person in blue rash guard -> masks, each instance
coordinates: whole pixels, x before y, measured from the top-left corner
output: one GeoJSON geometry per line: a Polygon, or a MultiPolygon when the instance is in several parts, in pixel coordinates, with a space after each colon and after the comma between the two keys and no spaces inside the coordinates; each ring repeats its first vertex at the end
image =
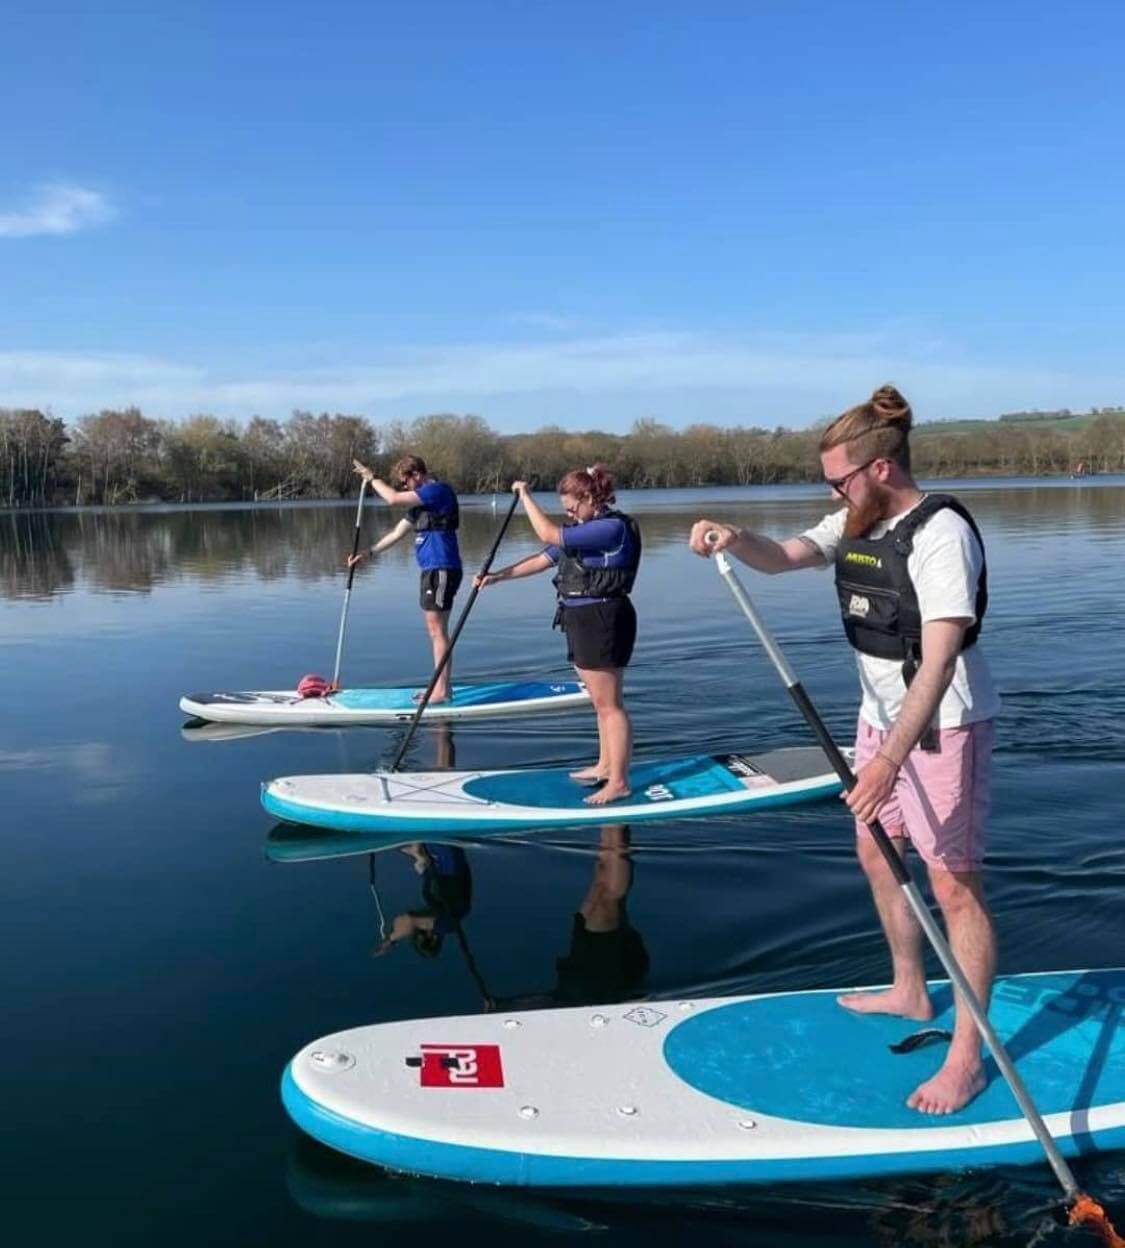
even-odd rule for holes
{"type": "MultiPolygon", "coordinates": [[[[365,478],[382,500],[390,505],[410,507],[408,515],[369,548],[348,559],[348,567],[384,551],[410,533],[414,533],[416,559],[420,570],[420,603],[431,642],[435,671],[449,648],[448,618],[463,575],[458,543],[459,506],[456,494],[449,485],[430,476],[422,457],[409,454],[396,463],[391,474],[399,488],[389,485],[358,460],[353,461],[356,473],[365,478]]],[[[452,696],[452,662],[446,666],[432,693],[431,702],[443,702],[452,696]]]]}
{"type": "Polygon", "coordinates": [[[597,806],[630,796],[628,772],[632,740],[631,723],[623,702],[622,677],[633,651],[637,626],[636,614],[629,596],[641,558],[641,537],[635,520],[612,507],[615,500],[613,475],[601,465],[567,473],[558,484],[558,494],[569,523],[560,526],[543,512],[523,480],[513,483],[536,535],[547,544],[543,551],[473,581],[481,589],[498,582],[525,577],[554,568],[558,600],[555,622],[567,637],[567,655],[590,694],[597,715],[599,746],[598,762],[570,774],[576,781],[600,786],[586,801],[597,806]]]}

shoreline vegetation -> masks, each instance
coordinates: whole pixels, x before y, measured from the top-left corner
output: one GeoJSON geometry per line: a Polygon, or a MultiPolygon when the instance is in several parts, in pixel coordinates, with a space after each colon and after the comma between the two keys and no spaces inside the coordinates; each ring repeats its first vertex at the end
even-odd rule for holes
{"type": "MultiPolygon", "coordinates": [[[[815,482],[819,426],[799,430],[700,423],[676,430],[653,419],[637,420],[628,433],[572,432],[552,425],[530,433],[499,434],[480,415],[434,414],[378,426],[363,416],[295,411],[285,422],[255,416],[246,424],[198,414],[179,421],[153,419],[134,407],[85,415],[72,425],[35,409],[0,409],[0,508],[133,504],[344,499],[358,491],[351,460],[357,457],[385,476],[391,464],[407,451],[422,455],[433,473],[467,494],[503,493],[512,479],[538,479],[546,489],[574,465],[602,462],[612,467],[621,489],[728,486],[815,482]]],[[[912,438],[914,472],[919,477],[1080,476],[1125,471],[1125,406],[1073,413],[1068,410],[1006,413],[995,419],[938,421],[916,425],[912,438]]]]}

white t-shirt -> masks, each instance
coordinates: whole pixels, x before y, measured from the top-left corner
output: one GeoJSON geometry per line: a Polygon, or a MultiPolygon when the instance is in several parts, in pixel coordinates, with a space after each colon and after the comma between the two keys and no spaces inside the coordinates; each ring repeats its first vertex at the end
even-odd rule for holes
{"type": "MultiPolygon", "coordinates": [[[[922,623],[939,619],[975,619],[976,591],[984,554],[968,523],[951,508],[944,508],[933,515],[915,534],[907,566],[917,596],[922,623]]],[[[937,722],[940,728],[956,727],[996,716],[1001,704],[979,641],[958,656],[952,680],[940,704],[937,722]]],[[[855,652],[863,696],[860,711],[862,718],[877,729],[890,729],[899,714],[906,693],[901,662],[855,652]]],[[[847,507],[830,514],[802,535],[821,550],[829,569],[834,566],[836,549],[844,534],[847,507]]],[[[866,536],[875,540],[883,536],[914,508],[875,525],[866,536]]]]}

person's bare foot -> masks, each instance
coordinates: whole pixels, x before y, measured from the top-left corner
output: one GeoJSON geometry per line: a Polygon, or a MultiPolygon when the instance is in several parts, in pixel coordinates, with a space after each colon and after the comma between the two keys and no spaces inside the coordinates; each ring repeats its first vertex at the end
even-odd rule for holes
{"type": "Polygon", "coordinates": [[[596,764],[578,769],[569,773],[569,778],[580,783],[601,783],[607,780],[607,776],[599,770],[598,766],[596,764]]]}
{"type": "MultiPolygon", "coordinates": [[[[428,702],[427,705],[447,702],[451,699],[448,690],[442,691],[435,689],[428,702]]],[[[417,691],[412,696],[411,700],[415,703],[421,703],[424,697],[424,691],[417,691]]]]}
{"type": "Polygon", "coordinates": [[[918,1021],[927,1021],[933,1017],[933,1007],[924,988],[919,991],[910,991],[892,987],[886,990],[875,992],[861,992],[840,994],[836,999],[839,1005],[856,1013],[890,1014],[918,1021]]]}
{"type": "Polygon", "coordinates": [[[608,782],[584,800],[587,805],[602,805],[631,796],[631,790],[627,785],[620,783],[612,784],[608,782]]]}
{"type": "Polygon", "coordinates": [[[979,1064],[969,1067],[948,1060],[933,1077],[919,1085],[907,1099],[906,1104],[922,1113],[934,1115],[946,1115],[955,1113],[964,1107],[984,1089],[986,1082],[985,1074],[979,1064]]]}

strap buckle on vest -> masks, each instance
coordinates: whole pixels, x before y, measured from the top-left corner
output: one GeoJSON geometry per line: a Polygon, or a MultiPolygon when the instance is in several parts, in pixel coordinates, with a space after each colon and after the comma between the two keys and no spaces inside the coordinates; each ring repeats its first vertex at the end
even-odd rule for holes
{"type": "MultiPolygon", "coordinates": [[[[921,656],[917,646],[913,646],[903,662],[902,671],[905,688],[909,688],[918,670],[919,662],[921,656]]],[[[932,721],[923,732],[918,740],[917,747],[927,753],[939,753],[939,742],[938,729],[932,721]]]]}

